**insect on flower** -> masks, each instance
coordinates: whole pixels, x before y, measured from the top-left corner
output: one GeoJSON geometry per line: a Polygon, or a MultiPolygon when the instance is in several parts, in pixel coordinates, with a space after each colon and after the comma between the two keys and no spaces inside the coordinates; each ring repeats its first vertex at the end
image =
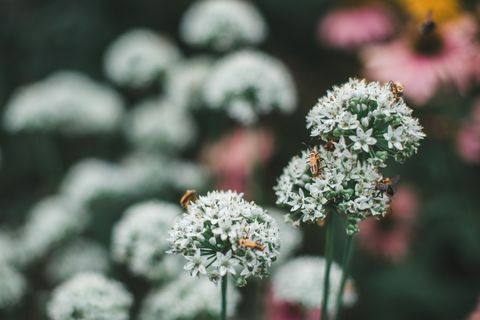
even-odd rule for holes
{"type": "Polygon", "coordinates": [[[333,140],[331,140],[327,141],[324,145],[324,149],[331,152],[335,150],[335,145],[333,140]]]}
{"type": "Polygon", "coordinates": [[[396,176],[392,178],[382,178],[378,183],[377,181],[376,189],[380,192],[386,193],[389,197],[391,197],[395,194],[400,177],[396,176]]]}
{"type": "Polygon", "coordinates": [[[308,163],[310,167],[310,171],[313,177],[318,177],[321,173],[320,161],[321,161],[319,152],[318,152],[316,147],[314,147],[310,152],[307,162],[308,163]]]}
{"type": "Polygon", "coordinates": [[[243,247],[254,249],[261,251],[265,250],[265,246],[252,240],[244,238],[243,238],[239,240],[239,245],[243,247]]]}
{"type": "Polygon", "coordinates": [[[389,81],[389,88],[392,93],[394,96],[396,101],[398,101],[399,98],[403,97],[404,91],[404,86],[399,82],[397,82],[389,81]]]}
{"type": "Polygon", "coordinates": [[[198,196],[197,192],[194,190],[187,190],[183,195],[180,200],[179,202],[182,207],[182,208],[186,209],[190,203],[191,202],[196,200],[198,196]]]}

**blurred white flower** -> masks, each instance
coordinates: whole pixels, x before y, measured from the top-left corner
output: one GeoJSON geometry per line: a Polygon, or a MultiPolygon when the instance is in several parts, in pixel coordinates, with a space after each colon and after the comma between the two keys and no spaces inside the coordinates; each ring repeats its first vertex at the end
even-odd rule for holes
{"type": "Polygon", "coordinates": [[[6,230],[0,229],[0,264],[5,263],[14,263],[17,256],[17,250],[15,246],[15,239],[12,233],[6,230]]]}
{"type": "Polygon", "coordinates": [[[189,204],[187,211],[176,222],[170,232],[171,253],[183,254],[187,261],[185,267],[192,275],[207,274],[211,281],[216,282],[226,275],[232,275],[238,285],[245,285],[247,279],[251,276],[263,277],[268,274],[268,270],[276,259],[278,255],[279,243],[279,231],[274,219],[261,208],[252,202],[248,202],[243,199],[243,195],[230,191],[213,191],[189,204]]]}
{"type": "Polygon", "coordinates": [[[81,206],[75,200],[62,196],[52,196],[41,201],[32,208],[25,224],[19,232],[19,242],[18,247],[19,263],[23,265],[31,263],[51,252],[55,247],[79,234],[86,227],[88,220],[88,216],[81,206]]]}
{"type": "Polygon", "coordinates": [[[192,109],[201,105],[201,89],[209,74],[213,65],[213,59],[205,56],[201,56],[187,60],[182,63],[178,64],[167,73],[167,78],[165,90],[169,101],[172,101],[175,106],[184,109],[192,109]]]}
{"type": "MultiPolygon", "coordinates": [[[[214,320],[220,318],[220,292],[219,288],[203,277],[196,279],[183,275],[176,280],[163,287],[152,292],[147,296],[142,304],[140,312],[139,320],[176,320],[180,319],[185,320],[193,319],[214,320]]],[[[232,317],[240,299],[240,295],[234,285],[227,286],[227,316],[232,317]]]]}
{"type": "Polygon", "coordinates": [[[142,276],[152,281],[168,280],[177,274],[181,268],[181,262],[177,263],[177,268],[171,268],[173,262],[171,258],[176,258],[171,256],[165,256],[169,246],[167,239],[168,232],[172,226],[174,221],[182,212],[180,206],[160,201],[149,201],[136,204],[128,209],[122,219],[114,226],[112,240],[112,251],[114,260],[120,263],[124,263],[131,272],[136,275],[142,276]],[[164,259],[171,260],[164,264],[164,259]]]}
{"type": "Polygon", "coordinates": [[[294,82],[286,66],[277,59],[260,52],[244,50],[227,55],[215,65],[205,84],[203,94],[207,107],[215,109],[224,108],[228,115],[242,124],[251,124],[257,121],[259,116],[277,110],[286,113],[292,112],[296,107],[297,98],[294,82]]]}
{"type": "Polygon", "coordinates": [[[286,223],[285,218],[286,213],[277,209],[273,208],[267,208],[268,213],[274,218],[279,228],[280,244],[279,256],[274,266],[277,267],[288,260],[301,245],[303,236],[301,230],[291,225],[286,223]]]}
{"type": "Polygon", "coordinates": [[[19,303],[23,296],[25,292],[26,288],[26,282],[22,274],[6,263],[0,262],[0,310],[6,309],[19,303]]]}
{"type": "Polygon", "coordinates": [[[100,245],[90,240],[84,239],[77,239],[56,251],[49,259],[46,266],[46,275],[48,279],[54,283],[58,283],[66,280],[76,274],[79,273],[88,271],[102,273],[106,273],[109,268],[108,251],[100,245]]]}
{"type": "Polygon", "coordinates": [[[133,302],[133,298],[119,282],[105,278],[103,275],[88,272],[78,274],[65,282],[55,289],[47,307],[49,317],[53,320],[75,320],[79,319],[88,320],[129,320],[129,310],[133,302]]]}
{"type": "Polygon", "coordinates": [[[4,127],[11,132],[59,132],[69,135],[94,134],[111,132],[117,128],[123,114],[123,103],[119,95],[109,87],[95,82],[83,74],[72,71],[60,71],[53,74],[44,80],[21,88],[15,91],[7,105],[4,117],[4,127]]]}
{"type": "MultiPolygon", "coordinates": [[[[323,294],[324,272],[326,260],[320,257],[311,257],[306,256],[296,258],[286,263],[278,268],[273,275],[272,280],[272,284],[274,299],[285,302],[300,305],[308,309],[316,309],[320,308],[321,298],[323,294]]],[[[336,263],[332,263],[330,273],[330,284],[328,304],[328,310],[332,312],[335,305],[338,292],[340,289],[340,285],[342,274],[342,270],[336,263]]],[[[345,289],[342,303],[345,305],[350,305],[354,304],[357,298],[352,279],[348,279],[345,289]]]]}
{"type": "Polygon", "coordinates": [[[125,129],[126,136],[132,145],[141,150],[167,152],[180,151],[193,142],[196,132],[196,127],[191,115],[182,108],[179,108],[170,101],[163,100],[159,98],[154,98],[143,101],[133,109],[126,120],[125,129]]]}
{"type": "Polygon", "coordinates": [[[159,79],[163,76],[168,68],[180,58],[180,54],[178,50],[172,42],[164,37],[152,31],[145,29],[133,29],[119,36],[108,48],[104,60],[104,67],[106,75],[115,83],[121,86],[131,87],[136,88],[146,86],[159,79]]]}
{"type": "Polygon", "coordinates": [[[187,43],[196,47],[207,47],[219,51],[226,51],[244,45],[254,45],[258,44],[264,40],[267,34],[267,27],[263,18],[257,9],[250,3],[246,1],[228,0],[199,0],[190,7],[182,18],[180,26],[180,37],[187,43]]]}

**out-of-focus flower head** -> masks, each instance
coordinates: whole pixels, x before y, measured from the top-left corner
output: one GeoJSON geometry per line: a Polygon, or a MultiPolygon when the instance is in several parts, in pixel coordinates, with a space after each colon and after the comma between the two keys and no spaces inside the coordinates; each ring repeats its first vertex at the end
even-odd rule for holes
{"type": "Polygon", "coordinates": [[[378,4],[368,4],[364,5],[344,8],[340,8],[329,12],[319,23],[317,32],[319,39],[331,47],[348,50],[356,49],[366,44],[381,41],[386,39],[392,35],[395,29],[395,24],[393,15],[385,8],[378,4]]]}
{"type": "Polygon", "coordinates": [[[116,130],[123,115],[123,103],[119,95],[109,87],[95,82],[83,74],[72,71],[58,71],[42,81],[28,85],[17,90],[13,95],[7,105],[3,121],[5,128],[11,132],[60,132],[67,135],[78,135],[108,133],[116,130]]]}
{"type": "Polygon", "coordinates": [[[0,310],[7,309],[16,305],[20,302],[24,295],[27,287],[26,282],[22,274],[6,263],[0,262],[0,310]]]}
{"type": "MultiPolygon", "coordinates": [[[[176,280],[163,287],[152,292],[147,296],[142,304],[140,312],[139,320],[155,320],[159,319],[166,320],[175,320],[179,319],[190,320],[196,319],[213,320],[218,319],[220,315],[220,290],[205,277],[201,277],[196,279],[183,275],[176,280]]],[[[234,286],[228,286],[227,291],[227,317],[233,316],[237,305],[240,299],[240,295],[234,286]]]]}
{"type": "MultiPolygon", "coordinates": [[[[304,256],[296,258],[279,267],[275,272],[272,278],[272,287],[274,300],[295,305],[299,305],[308,310],[320,308],[321,298],[324,290],[323,285],[324,275],[322,271],[326,262],[324,258],[304,256]]],[[[342,270],[336,263],[332,263],[330,274],[330,293],[328,301],[328,311],[332,312],[336,303],[337,294],[340,289],[340,285],[342,274],[342,270]]],[[[345,289],[342,304],[348,306],[354,304],[357,299],[353,284],[353,280],[348,279],[345,289]]]]}
{"type": "Polygon", "coordinates": [[[273,150],[273,136],[267,129],[263,128],[253,130],[249,130],[242,128],[238,128],[231,133],[223,137],[218,141],[206,147],[203,152],[203,160],[216,176],[217,180],[217,187],[220,189],[230,189],[242,192],[248,193],[248,177],[255,168],[256,165],[264,165],[269,159],[273,150]]]}
{"type": "Polygon", "coordinates": [[[156,201],[149,201],[136,204],[128,209],[123,218],[114,226],[112,241],[112,251],[114,260],[120,263],[124,263],[133,274],[144,277],[152,281],[168,280],[178,274],[178,270],[181,269],[181,262],[172,256],[166,256],[166,252],[170,246],[167,240],[167,235],[174,222],[175,218],[181,214],[181,210],[179,206],[164,202],[156,201]]]}
{"type": "Polygon", "coordinates": [[[78,273],[87,272],[107,273],[109,266],[108,251],[100,245],[90,240],[84,239],[77,239],[56,251],[49,259],[46,266],[46,276],[52,283],[59,283],[64,281],[78,273]]]}
{"type": "Polygon", "coordinates": [[[437,22],[428,17],[419,27],[413,28],[402,37],[387,44],[371,46],[364,49],[360,54],[364,64],[364,74],[369,78],[382,81],[387,81],[393,79],[400,81],[405,87],[405,95],[417,104],[425,104],[444,85],[453,84],[461,91],[465,91],[471,84],[474,73],[472,62],[478,50],[473,38],[476,29],[474,21],[467,15],[462,18],[437,26],[437,22]]]}
{"type": "Polygon", "coordinates": [[[362,232],[358,234],[359,245],[375,255],[380,256],[392,261],[396,262],[402,259],[407,255],[412,235],[415,219],[418,212],[418,199],[413,189],[408,186],[404,185],[399,187],[391,201],[390,210],[384,218],[379,220],[371,219],[362,222],[360,226],[362,232]]]}
{"type": "Polygon", "coordinates": [[[261,115],[268,114],[275,110],[285,113],[292,112],[296,107],[297,96],[293,80],[286,66],[278,60],[261,52],[245,50],[227,55],[215,65],[205,84],[203,94],[207,107],[214,109],[224,109],[229,116],[242,124],[247,125],[255,123],[261,115]]]}
{"type": "Polygon", "coordinates": [[[55,289],[49,302],[47,308],[49,317],[53,320],[74,320],[78,319],[89,320],[129,320],[129,310],[133,302],[133,298],[119,282],[105,278],[103,275],[91,272],[87,272],[78,274],[65,282],[55,289]]]}
{"type": "Polygon", "coordinates": [[[175,105],[170,101],[163,100],[159,98],[152,98],[144,101],[138,104],[131,112],[128,116],[124,127],[125,135],[133,146],[138,149],[145,151],[171,152],[183,150],[187,146],[194,140],[196,129],[194,122],[190,114],[183,109],[175,105]]]}
{"type": "Polygon", "coordinates": [[[274,188],[277,199],[276,203],[285,206],[290,209],[286,216],[286,220],[298,226],[303,221],[312,223],[322,221],[332,212],[332,208],[336,208],[337,212],[344,215],[348,223],[347,234],[358,232],[357,223],[369,217],[383,217],[388,208],[389,198],[386,194],[377,190],[377,183],[383,178],[376,167],[368,162],[359,162],[356,155],[349,152],[342,137],[333,151],[328,151],[321,147],[317,151],[320,159],[319,163],[320,173],[316,176],[312,174],[309,159],[311,151],[304,151],[298,156],[293,157],[283,171],[274,188]]]}
{"type": "Polygon", "coordinates": [[[245,285],[248,278],[252,276],[261,277],[268,275],[268,270],[276,259],[278,255],[279,243],[279,231],[274,219],[264,210],[252,202],[245,201],[242,195],[231,191],[213,191],[197,199],[189,204],[186,212],[176,222],[169,234],[169,241],[171,245],[171,253],[182,254],[186,259],[185,269],[193,276],[205,274],[215,283],[225,276],[229,275],[233,276],[239,286],[245,285]]]}
{"type": "Polygon", "coordinates": [[[285,212],[274,208],[267,208],[268,212],[275,220],[279,228],[280,241],[280,245],[279,256],[274,266],[277,267],[287,261],[301,245],[302,241],[302,233],[300,229],[295,227],[290,224],[285,223],[285,212]]]}
{"type": "Polygon", "coordinates": [[[459,130],[457,137],[457,151],[463,160],[469,163],[476,164],[480,164],[480,99],[477,99],[473,107],[472,114],[469,119],[462,124],[459,130]]]}
{"type": "Polygon", "coordinates": [[[336,86],[320,99],[307,115],[307,126],[312,137],[321,139],[323,142],[338,141],[340,137],[344,138],[346,147],[352,155],[358,155],[358,160],[367,160],[372,163],[381,165],[390,157],[397,161],[401,162],[416,153],[420,141],[425,136],[418,120],[412,116],[412,111],[398,94],[397,90],[402,90],[392,83],[381,84],[377,82],[368,82],[364,80],[351,79],[346,83],[340,86],[336,86]]]}
{"type": "Polygon", "coordinates": [[[201,105],[202,97],[202,87],[208,76],[213,66],[213,59],[206,56],[200,56],[183,62],[174,66],[167,75],[167,80],[165,90],[168,100],[173,102],[173,104],[179,108],[186,109],[193,109],[197,108],[201,105]]]}
{"type": "Polygon", "coordinates": [[[263,18],[256,8],[250,3],[246,1],[232,0],[199,0],[192,5],[183,16],[180,27],[180,37],[188,44],[195,47],[211,48],[216,51],[227,51],[245,45],[256,45],[263,41],[267,33],[267,27],[263,18]]]}
{"type": "Polygon", "coordinates": [[[109,79],[118,85],[127,87],[140,88],[147,86],[160,79],[164,76],[167,69],[180,59],[180,53],[173,43],[165,37],[147,29],[133,29],[119,36],[108,48],[104,59],[104,70],[109,79]]]}
{"type": "Polygon", "coordinates": [[[31,263],[43,257],[52,251],[58,245],[76,236],[86,227],[88,220],[88,216],[81,206],[73,199],[63,196],[53,196],[45,199],[36,204],[29,213],[26,223],[19,232],[19,242],[18,247],[19,263],[23,265],[31,263]]]}
{"type": "Polygon", "coordinates": [[[7,230],[1,229],[0,230],[0,264],[5,263],[14,263],[17,256],[17,250],[15,247],[15,238],[13,233],[7,230]]]}

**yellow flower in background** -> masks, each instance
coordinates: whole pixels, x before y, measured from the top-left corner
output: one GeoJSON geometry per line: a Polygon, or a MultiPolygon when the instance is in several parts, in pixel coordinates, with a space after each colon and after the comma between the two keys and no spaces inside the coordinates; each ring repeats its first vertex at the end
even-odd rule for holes
{"type": "Polygon", "coordinates": [[[429,12],[432,12],[432,16],[435,21],[439,23],[449,21],[454,19],[460,15],[460,6],[458,0],[398,0],[400,4],[409,15],[415,19],[419,21],[423,21],[429,12]]]}

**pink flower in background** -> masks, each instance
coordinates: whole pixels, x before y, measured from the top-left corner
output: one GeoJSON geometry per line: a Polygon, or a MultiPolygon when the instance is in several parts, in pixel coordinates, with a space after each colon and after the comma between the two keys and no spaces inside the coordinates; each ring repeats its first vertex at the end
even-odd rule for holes
{"type": "Polygon", "coordinates": [[[480,99],[478,99],[474,105],[472,112],[471,118],[467,121],[462,124],[459,130],[457,137],[457,150],[462,159],[467,162],[476,164],[480,164],[480,99]]]}
{"type": "Polygon", "coordinates": [[[320,40],[332,47],[349,50],[357,48],[365,44],[380,41],[385,39],[392,35],[395,29],[393,16],[383,7],[379,5],[365,5],[360,7],[343,8],[331,11],[319,22],[317,33],[320,40]]]}
{"type": "Polygon", "coordinates": [[[302,310],[300,306],[277,300],[275,298],[271,288],[269,288],[267,292],[266,299],[266,319],[269,320],[318,320],[320,317],[320,309],[308,310],[304,310],[302,316],[302,310]]]}
{"type": "MultiPolygon", "coordinates": [[[[361,58],[364,64],[364,75],[371,79],[383,81],[395,80],[401,82],[405,87],[405,95],[417,104],[424,104],[435,94],[442,84],[454,84],[458,90],[463,91],[467,89],[474,75],[471,63],[477,53],[477,45],[474,41],[473,36],[475,32],[475,23],[469,16],[445,25],[438,33],[438,48],[432,52],[424,53],[415,49],[417,43],[412,43],[412,38],[404,37],[387,44],[371,46],[364,49],[361,53],[361,58]]],[[[422,36],[415,40],[422,41],[422,36]]]]}
{"type": "Polygon", "coordinates": [[[273,150],[273,136],[269,131],[263,128],[253,130],[251,129],[238,128],[218,141],[206,147],[203,153],[203,159],[215,175],[217,180],[217,187],[223,189],[229,189],[241,192],[248,193],[249,176],[256,165],[264,165],[269,159],[273,150]]]}
{"type": "Polygon", "coordinates": [[[378,220],[372,219],[367,219],[360,224],[361,232],[358,233],[358,240],[361,247],[375,255],[377,255],[392,261],[398,261],[405,257],[408,252],[408,248],[410,243],[414,221],[418,211],[418,200],[416,194],[411,187],[405,185],[401,185],[392,199],[390,206],[390,210],[384,218],[378,220]]]}
{"type": "Polygon", "coordinates": [[[468,320],[480,320],[480,298],[475,308],[472,313],[471,313],[467,319],[468,320]]]}

